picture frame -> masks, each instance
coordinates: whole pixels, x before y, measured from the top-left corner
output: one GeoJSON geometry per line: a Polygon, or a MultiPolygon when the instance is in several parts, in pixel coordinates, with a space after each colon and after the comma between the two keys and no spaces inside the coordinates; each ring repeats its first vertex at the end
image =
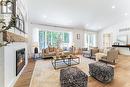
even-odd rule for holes
{"type": "Polygon", "coordinates": [[[25,33],[25,28],[24,17],[22,12],[20,8],[16,5],[16,25],[15,25],[18,30],[23,33],[25,33]]]}
{"type": "Polygon", "coordinates": [[[120,45],[127,45],[128,43],[128,36],[126,35],[118,35],[117,38],[117,43],[118,41],[120,45]]]}

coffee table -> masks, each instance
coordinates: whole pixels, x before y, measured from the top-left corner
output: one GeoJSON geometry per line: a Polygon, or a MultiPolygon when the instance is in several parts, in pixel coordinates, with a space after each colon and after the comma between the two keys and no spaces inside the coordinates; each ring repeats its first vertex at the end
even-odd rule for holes
{"type": "Polygon", "coordinates": [[[62,56],[53,56],[53,58],[51,60],[52,64],[54,68],[54,69],[58,69],[63,68],[70,66],[75,65],[80,63],[80,58],[78,56],[74,55],[66,55],[68,56],[64,55],[60,55],[62,56]],[[59,67],[58,64],[60,63],[64,63],[66,66],[59,67]]]}

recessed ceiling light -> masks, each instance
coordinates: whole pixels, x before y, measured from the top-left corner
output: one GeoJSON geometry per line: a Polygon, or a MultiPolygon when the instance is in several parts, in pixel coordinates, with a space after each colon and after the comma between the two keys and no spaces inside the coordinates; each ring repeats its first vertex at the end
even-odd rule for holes
{"type": "Polygon", "coordinates": [[[124,13],[125,16],[128,16],[128,13],[124,13]]]}
{"type": "Polygon", "coordinates": [[[47,18],[47,16],[45,15],[43,15],[43,18],[47,18]]]}
{"type": "Polygon", "coordinates": [[[90,26],[88,25],[90,24],[86,24],[86,27],[90,26]]]}
{"type": "Polygon", "coordinates": [[[87,28],[89,27],[89,24],[85,24],[84,27],[87,28]]]}
{"type": "Polygon", "coordinates": [[[101,29],[103,27],[100,26],[97,28],[101,29]]]}
{"type": "Polygon", "coordinates": [[[113,4],[112,9],[116,8],[115,4],[114,6],[113,4]]]}

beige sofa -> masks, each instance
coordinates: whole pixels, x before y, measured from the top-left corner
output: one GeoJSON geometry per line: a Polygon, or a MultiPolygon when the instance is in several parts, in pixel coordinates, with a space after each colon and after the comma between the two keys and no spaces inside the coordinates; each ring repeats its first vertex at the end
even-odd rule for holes
{"type": "Polygon", "coordinates": [[[50,58],[57,55],[63,54],[67,55],[72,54],[77,55],[82,53],[82,51],[79,47],[79,49],[74,48],[76,47],[70,48],[72,49],[68,51],[64,51],[61,49],[53,47],[49,47],[45,49],[42,49],[42,58],[50,58]]]}
{"type": "Polygon", "coordinates": [[[42,49],[42,58],[51,58],[51,57],[56,55],[56,51],[57,49],[53,47],[49,47],[45,49],[42,49]]]}
{"type": "Polygon", "coordinates": [[[70,54],[72,52],[68,51],[64,51],[61,49],[53,47],[49,47],[45,49],[42,49],[42,58],[52,58],[54,56],[59,55],[63,53],[66,55],[70,54]]]}

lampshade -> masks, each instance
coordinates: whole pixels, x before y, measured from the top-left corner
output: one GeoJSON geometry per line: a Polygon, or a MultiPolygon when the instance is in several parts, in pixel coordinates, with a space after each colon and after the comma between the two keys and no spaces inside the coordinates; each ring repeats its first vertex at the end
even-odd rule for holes
{"type": "Polygon", "coordinates": [[[75,46],[75,44],[76,43],[72,42],[72,46],[75,46]]]}

